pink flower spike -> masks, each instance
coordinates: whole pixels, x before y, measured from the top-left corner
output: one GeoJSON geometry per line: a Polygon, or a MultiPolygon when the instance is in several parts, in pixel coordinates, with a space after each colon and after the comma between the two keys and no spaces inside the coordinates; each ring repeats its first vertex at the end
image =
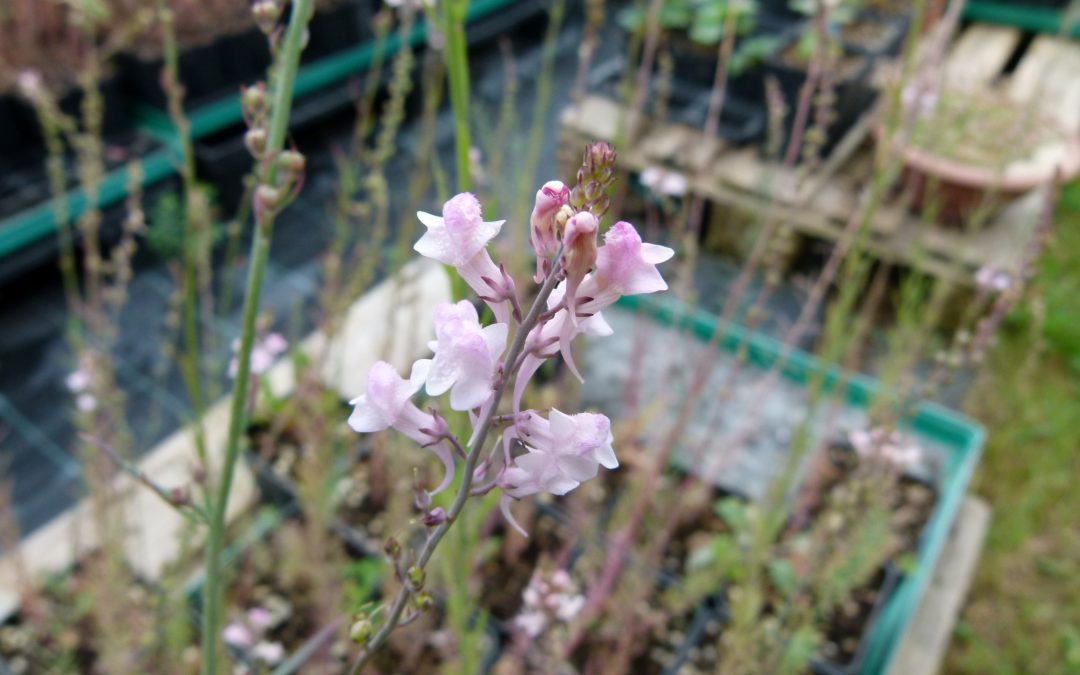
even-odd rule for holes
{"type": "Polygon", "coordinates": [[[569,203],[570,190],[562,181],[548,181],[536,194],[535,203],[530,220],[530,240],[537,257],[537,267],[534,281],[539,284],[546,276],[550,267],[550,260],[557,252],[563,236],[562,228],[558,224],[558,215],[563,206],[569,203]]]}
{"type": "Polygon", "coordinates": [[[597,219],[590,212],[584,211],[572,217],[567,223],[563,240],[564,250],[563,256],[566,273],[565,299],[572,323],[577,325],[576,306],[576,292],[578,287],[596,263],[598,252],[596,243],[599,226],[597,219]]]}
{"type": "Polygon", "coordinates": [[[476,310],[468,301],[463,300],[455,304],[443,303],[435,309],[436,341],[431,345],[435,354],[427,380],[426,388],[429,395],[438,396],[449,390],[451,407],[464,412],[482,406],[492,394],[493,382],[499,363],[499,358],[505,349],[508,332],[508,324],[498,323],[481,328],[476,310]]]}

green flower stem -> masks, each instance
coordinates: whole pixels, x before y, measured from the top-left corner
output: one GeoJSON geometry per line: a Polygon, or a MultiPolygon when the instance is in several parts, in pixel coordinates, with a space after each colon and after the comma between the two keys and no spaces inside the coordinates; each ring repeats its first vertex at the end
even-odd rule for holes
{"type": "Polygon", "coordinates": [[[445,35],[448,83],[455,126],[455,143],[457,176],[459,192],[468,192],[471,188],[471,177],[469,153],[471,145],[468,110],[469,106],[469,72],[465,24],[468,7],[468,0],[448,0],[442,3],[445,35]]]}
{"type": "MultiPolygon", "coordinates": [[[[275,212],[266,208],[257,219],[250,255],[251,260],[245,294],[237,372],[233,387],[226,447],[216,498],[211,503],[212,511],[205,558],[204,612],[202,630],[202,671],[204,675],[216,674],[224,587],[222,556],[226,515],[233,476],[239,452],[249,386],[251,357],[262,284],[268,257],[275,212]]],[[[296,76],[307,24],[310,17],[312,0],[294,0],[292,11],[283,46],[279,54],[268,133],[267,157],[276,157],[284,147],[296,76]]],[[[272,160],[262,177],[265,184],[274,186],[277,172],[272,160]]]]}

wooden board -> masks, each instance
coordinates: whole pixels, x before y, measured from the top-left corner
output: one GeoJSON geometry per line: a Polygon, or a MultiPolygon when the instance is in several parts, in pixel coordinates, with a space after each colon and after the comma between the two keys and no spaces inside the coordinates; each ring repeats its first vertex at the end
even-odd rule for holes
{"type": "Polygon", "coordinates": [[[886,675],[933,675],[940,670],[958,617],[972,580],[990,521],[990,507],[978,497],[967,496],[961,505],[950,536],[943,549],[933,576],[908,628],[902,637],[896,655],[886,675]]]}
{"type": "Polygon", "coordinates": [[[1021,103],[1034,102],[1040,110],[1056,119],[1068,131],[1080,134],[1080,45],[1070,40],[1044,35],[1035,39],[1023,56],[1007,85],[1007,90],[1012,98],[1021,103]]]}
{"type": "Polygon", "coordinates": [[[968,28],[956,41],[946,58],[945,71],[945,84],[949,87],[977,87],[989,84],[1000,75],[1004,67],[1020,41],[1021,35],[1019,29],[1008,27],[977,24],[968,28]]]}
{"type": "MultiPolygon", "coordinates": [[[[721,206],[760,215],[772,208],[772,215],[804,236],[834,242],[842,238],[851,217],[858,212],[867,179],[872,173],[873,148],[866,144],[870,120],[868,115],[841,144],[855,149],[838,163],[828,160],[800,183],[798,173],[763,160],[755,146],[719,152],[703,172],[686,171],[691,191],[721,206]]],[[[985,266],[1013,271],[1038,221],[1041,199],[1038,190],[1004,208],[978,232],[924,223],[897,200],[886,200],[875,212],[866,246],[872,256],[897,265],[911,267],[959,286],[972,287],[976,270],[985,266]]],[[[643,132],[627,149],[620,149],[620,167],[635,174],[653,165],[681,171],[684,163],[672,160],[685,154],[687,148],[709,144],[701,131],[684,126],[657,124],[645,119],[639,120],[643,132]]],[[[567,156],[580,154],[579,146],[594,139],[612,139],[618,124],[619,103],[600,97],[587,97],[576,107],[572,107],[563,114],[563,133],[567,156]]]]}

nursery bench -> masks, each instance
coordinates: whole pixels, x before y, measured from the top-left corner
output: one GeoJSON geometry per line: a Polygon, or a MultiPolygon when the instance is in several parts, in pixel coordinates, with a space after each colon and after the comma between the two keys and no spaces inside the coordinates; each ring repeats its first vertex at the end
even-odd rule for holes
{"type": "MultiPolygon", "coordinates": [[[[868,111],[806,179],[764,158],[758,147],[729,147],[721,138],[709,138],[698,128],[640,117],[634,121],[632,141],[619,144],[620,122],[629,113],[621,101],[594,94],[567,108],[561,117],[563,158],[567,164],[577,161],[583,143],[597,138],[613,142],[620,153],[620,166],[632,175],[654,166],[681,173],[687,178],[688,192],[728,210],[756,214],[770,213],[798,240],[838,241],[865,194],[874,159],[873,110],[868,111]]],[[[1042,190],[1035,190],[1005,207],[980,227],[966,229],[925,222],[897,198],[888,196],[875,212],[865,244],[868,253],[879,260],[919,270],[960,287],[973,288],[975,273],[982,267],[1014,271],[1037,224],[1043,198],[1042,190]]],[[[1080,130],[1080,45],[1047,35],[1038,36],[1024,47],[1018,29],[975,24],[967,28],[952,45],[945,67],[948,77],[975,84],[998,83],[1017,102],[1033,101],[1069,130],[1080,130]],[[1003,72],[1020,46],[1025,49],[1011,75],[1003,72]]]]}

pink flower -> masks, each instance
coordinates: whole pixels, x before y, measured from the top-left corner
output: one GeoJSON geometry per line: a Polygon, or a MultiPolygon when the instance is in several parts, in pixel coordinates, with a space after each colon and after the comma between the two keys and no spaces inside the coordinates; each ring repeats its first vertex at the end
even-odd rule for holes
{"type": "Polygon", "coordinates": [[[1003,292],[1009,289],[1012,283],[1012,279],[1009,273],[1004,271],[989,267],[982,267],[976,272],[975,279],[976,285],[985,292],[992,293],[1003,292]]]}
{"type": "Polygon", "coordinates": [[[247,649],[253,644],[253,636],[250,630],[241,623],[235,621],[228,624],[222,632],[222,639],[226,644],[239,649],[247,649]]]}
{"type": "Polygon", "coordinates": [[[571,320],[575,325],[577,321],[575,309],[577,301],[577,291],[578,287],[597,262],[598,251],[596,242],[599,226],[597,219],[590,212],[584,211],[578,213],[568,220],[563,240],[564,250],[563,256],[566,273],[565,301],[571,312],[571,320]]]}
{"type": "Polygon", "coordinates": [[[499,485],[504,489],[504,498],[500,507],[513,527],[525,534],[509,512],[509,498],[519,499],[532,494],[545,493],[561,496],[573,490],[583,482],[596,476],[600,465],[610,469],[619,465],[612,448],[612,437],[609,418],[599,414],[583,413],[570,416],[553,408],[547,420],[534,411],[520,413],[514,427],[506,431],[504,438],[515,438],[524,444],[528,452],[512,460],[507,456],[507,467],[499,478],[499,485]]]}
{"type": "Polygon", "coordinates": [[[432,494],[440,492],[448,485],[454,474],[454,460],[450,449],[435,432],[441,428],[443,423],[432,414],[423,412],[409,400],[423,385],[431,364],[431,360],[421,360],[414,363],[409,380],[402,379],[391,365],[382,361],[376,362],[369,372],[366,393],[349,402],[355,407],[348,420],[350,427],[355,431],[362,433],[378,432],[392,427],[407,437],[422,445],[429,447],[443,463],[446,470],[444,479],[432,494]]]}
{"type": "Polygon", "coordinates": [[[581,413],[571,416],[553,408],[547,420],[531,410],[520,413],[516,427],[521,441],[531,449],[551,454],[587,457],[608,469],[616,469],[619,465],[612,447],[613,437],[609,418],[601,414],[581,413]]]}
{"type": "Polygon", "coordinates": [[[466,282],[477,294],[486,299],[501,323],[507,322],[510,312],[504,297],[499,297],[507,292],[505,276],[492,260],[486,248],[488,244],[500,230],[505,220],[485,222],[482,217],[481,205],[475,196],[470,193],[460,193],[444,204],[442,218],[422,211],[417,213],[419,219],[427,228],[427,232],[414,244],[414,249],[422,255],[454,267],[466,282]]]}
{"type": "Polygon", "coordinates": [[[619,221],[612,226],[605,235],[604,244],[597,250],[596,271],[580,290],[580,296],[593,298],[582,309],[591,312],[595,312],[614,303],[620,296],[646,294],[666,290],[668,286],[655,266],[669,260],[675,252],[667,247],[643,242],[635,229],[630,223],[619,221]]]}
{"type": "Polygon", "coordinates": [[[558,215],[563,206],[568,203],[570,191],[568,187],[560,181],[548,181],[536,194],[535,203],[530,220],[530,240],[537,257],[537,269],[534,279],[535,283],[541,283],[550,270],[550,260],[557,252],[563,236],[562,228],[558,223],[558,215]]]}
{"type": "Polygon", "coordinates": [[[251,652],[251,656],[254,660],[263,662],[271,666],[275,665],[281,661],[285,655],[284,648],[280,642],[270,642],[262,641],[255,645],[251,652]]]}
{"type": "Polygon", "coordinates": [[[247,613],[247,622],[256,630],[263,632],[270,627],[272,620],[271,614],[267,609],[260,607],[251,608],[247,613]]]}
{"type": "Polygon", "coordinates": [[[435,353],[428,372],[426,388],[429,395],[437,396],[451,390],[450,402],[452,409],[464,411],[480,407],[492,394],[494,378],[499,365],[499,358],[505,349],[508,332],[508,324],[498,323],[481,328],[476,310],[468,301],[462,300],[456,304],[442,303],[434,310],[437,340],[429,344],[435,353]]]}

